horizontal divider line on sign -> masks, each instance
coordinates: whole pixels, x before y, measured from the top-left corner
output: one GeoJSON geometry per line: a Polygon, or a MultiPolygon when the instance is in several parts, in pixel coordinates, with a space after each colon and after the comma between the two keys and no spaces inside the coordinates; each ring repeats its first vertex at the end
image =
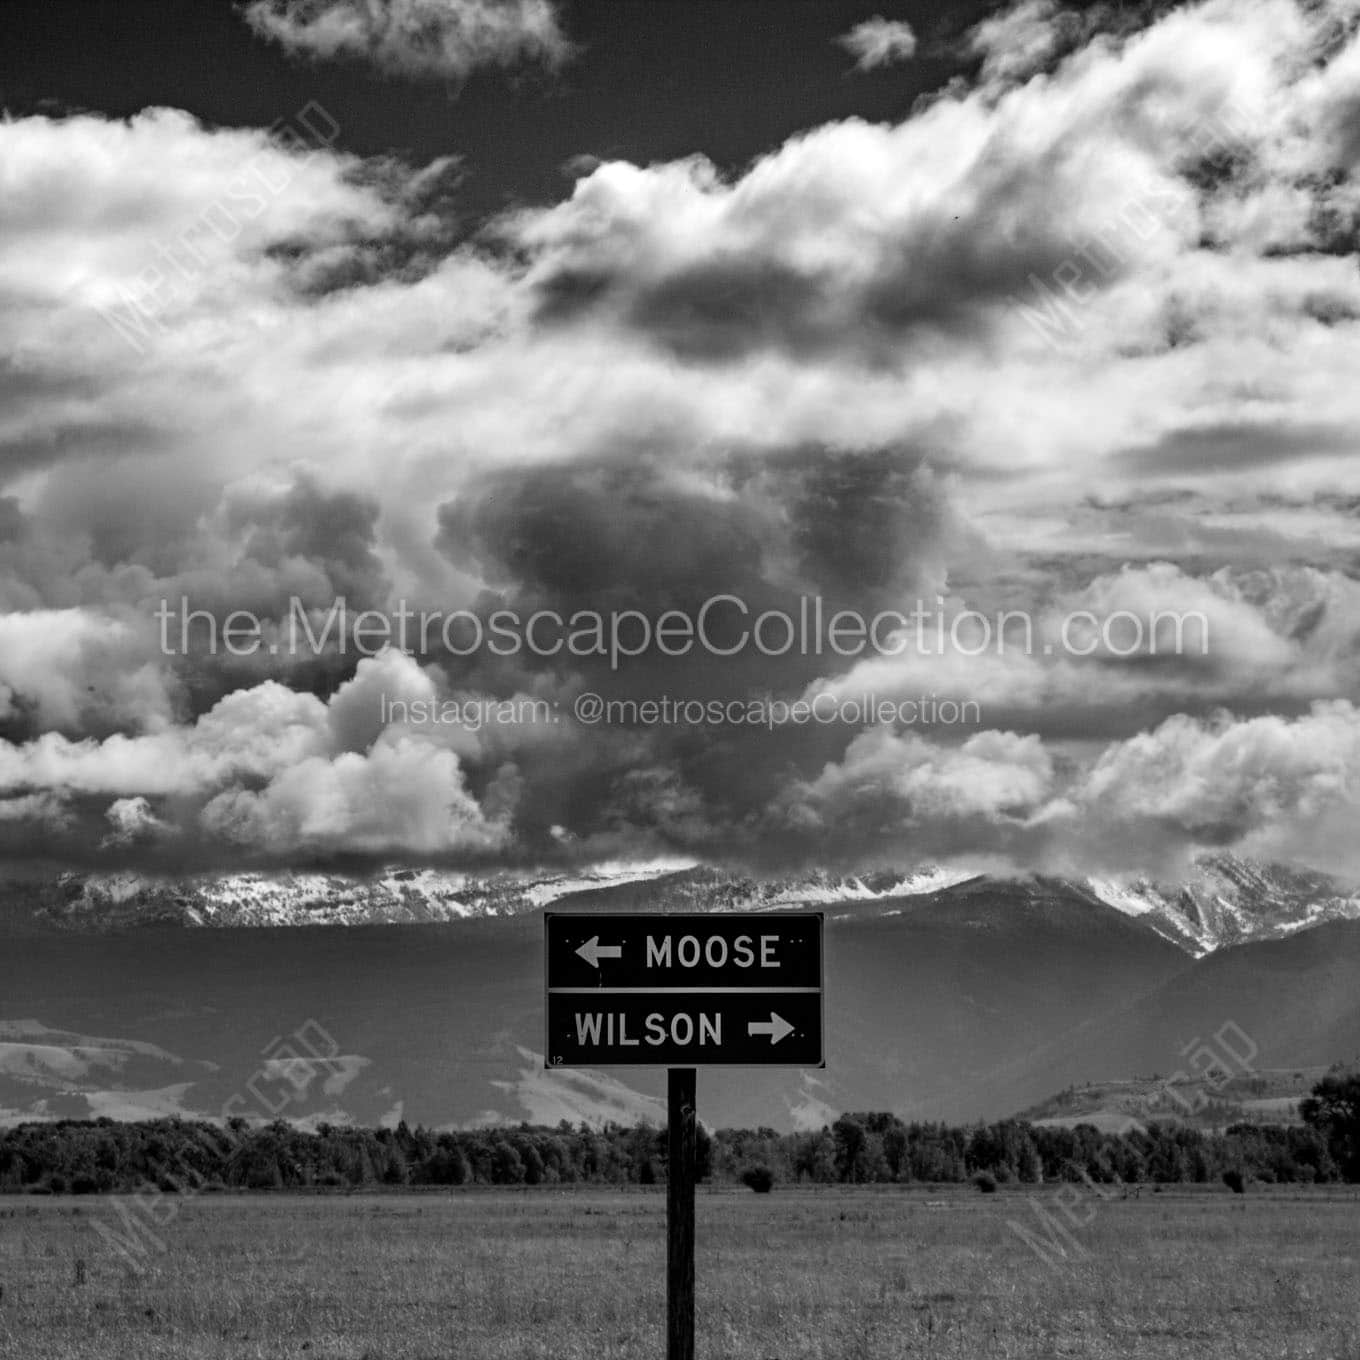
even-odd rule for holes
{"type": "Polygon", "coordinates": [[[823,989],[819,987],[734,987],[712,986],[668,987],[659,985],[638,987],[548,987],[549,994],[593,995],[591,996],[630,994],[647,995],[692,994],[752,995],[759,994],[781,995],[798,994],[819,994],[823,989]]]}

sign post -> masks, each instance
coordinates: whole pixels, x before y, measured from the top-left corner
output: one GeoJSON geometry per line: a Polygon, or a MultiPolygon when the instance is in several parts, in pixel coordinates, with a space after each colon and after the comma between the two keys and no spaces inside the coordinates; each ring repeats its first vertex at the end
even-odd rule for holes
{"type": "Polygon", "coordinates": [[[667,1360],[694,1360],[695,1202],[696,1162],[696,1070],[692,1068],[670,1068],[668,1075],[667,1277],[667,1360]]]}
{"type": "Polygon", "coordinates": [[[696,1073],[697,1066],[824,1067],[822,914],[777,912],[687,915],[545,914],[546,949],[545,1060],[549,1068],[668,1065],[667,1306],[667,1360],[694,1360],[695,1191],[697,1130],[696,1073]]]}

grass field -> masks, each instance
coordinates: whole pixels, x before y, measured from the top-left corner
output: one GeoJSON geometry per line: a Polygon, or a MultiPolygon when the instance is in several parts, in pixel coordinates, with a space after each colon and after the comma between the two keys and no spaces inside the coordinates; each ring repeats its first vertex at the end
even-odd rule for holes
{"type": "MultiPolygon", "coordinates": [[[[701,1193],[699,1204],[698,1326],[700,1360],[895,1360],[899,1357],[1195,1357],[1360,1360],[1360,1200],[1353,1191],[1179,1192],[1083,1203],[1071,1236],[1082,1252],[1046,1264],[1010,1225],[1015,1221],[1044,1237],[1033,1203],[1055,1209],[1052,1193],[906,1192],[884,1189],[701,1193]]],[[[135,1273],[95,1227],[100,1221],[127,1237],[112,1200],[0,1198],[0,1356],[26,1360],[200,1360],[207,1357],[305,1357],[309,1360],[630,1360],[663,1355],[664,1196],[654,1193],[485,1191],[434,1195],[185,1198],[162,1227],[138,1209],[133,1220],[155,1229],[166,1250],[145,1241],[144,1268],[135,1273]]]]}

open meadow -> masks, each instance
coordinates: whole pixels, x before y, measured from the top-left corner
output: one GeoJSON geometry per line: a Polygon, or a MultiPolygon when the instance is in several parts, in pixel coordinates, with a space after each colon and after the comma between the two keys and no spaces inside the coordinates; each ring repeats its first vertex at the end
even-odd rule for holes
{"type": "MultiPolygon", "coordinates": [[[[327,1360],[629,1360],[662,1355],[664,1196],[655,1192],[539,1191],[359,1196],[208,1196],[173,1201],[173,1217],[156,1228],[140,1208],[124,1219],[114,1199],[0,1198],[0,1355],[18,1360],[193,1360],[283,1356],[327,1360]],[[126,1242],[134,1231],[142,1245],[127,1257],[96,1227],[102,1223],[126,1242]]],[[[699,1194],[698,1327],[702,1360],[868,1360],[918,1356],[1017,1360],[1021,1357],[1199,1357],[1348,1360],[1360,1358],[1360,1200],[1351,1189],[1230,1195],[1215,1189],[1082,1202],[1064,1258],[1042,1259],[1011,1225],[1048,1237],[1034,1204],[1055,1213],[1053,1192],[902,1191],[878,1189],[699,1194]]]]}

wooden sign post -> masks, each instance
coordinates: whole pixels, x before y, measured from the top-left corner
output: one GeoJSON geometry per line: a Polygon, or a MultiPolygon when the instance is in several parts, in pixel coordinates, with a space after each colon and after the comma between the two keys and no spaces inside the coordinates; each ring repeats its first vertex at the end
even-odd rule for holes
{"type": "Polygon", "coordinates": [[[696,1066],[823,1067],[823,919],[820,913],[660,914],[619,915],[546,913],[545,1061],[548,1068],[668,1065],[667,1304],[667,1360],[694,1360],[695,1196],[697,1129],[696,1066]]]}

